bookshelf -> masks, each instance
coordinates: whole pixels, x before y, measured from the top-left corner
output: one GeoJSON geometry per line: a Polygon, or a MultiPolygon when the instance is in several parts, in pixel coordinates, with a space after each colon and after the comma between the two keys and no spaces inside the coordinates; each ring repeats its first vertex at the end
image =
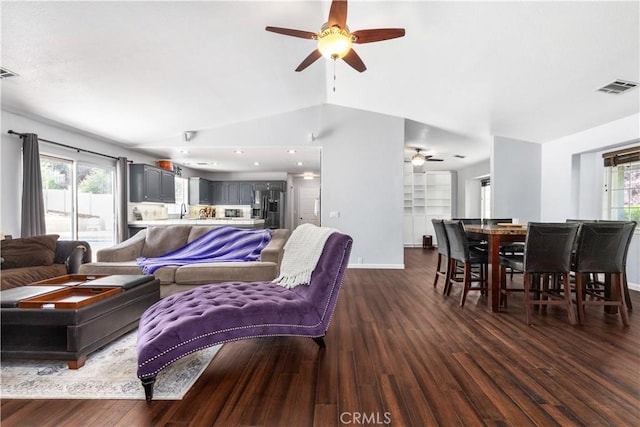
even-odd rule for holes
{"type": "Polygon", "coordinates": [[[404,194],[404,216],[403,239],[405,247],[422,247],[422,235],[432,235],[434,244],[437,244],[435,234],[431,220],[435,218],[442,219],[449,219],[453,216],[455,208],[456,180],[456,172],[450,171],[413,171],[413,166],[409,163],[405,168],[403,188],[404,194]]]}

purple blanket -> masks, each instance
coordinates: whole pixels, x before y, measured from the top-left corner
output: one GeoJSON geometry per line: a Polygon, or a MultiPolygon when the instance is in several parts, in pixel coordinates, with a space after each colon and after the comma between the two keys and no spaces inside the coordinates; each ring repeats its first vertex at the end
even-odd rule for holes
{"type": "Polygon", "coordinates": [[[136,263],[142,270],[144,274],[152,274],[159,268],[166,266],[178,266],[197,263],[247,261],[254,261],[259,260],[261,251],[271,241],[271,230],[246,230],[226,226],[215,228],[184,246],[159,257],[152,258],[140,257],[136,259],[136,263]]]}

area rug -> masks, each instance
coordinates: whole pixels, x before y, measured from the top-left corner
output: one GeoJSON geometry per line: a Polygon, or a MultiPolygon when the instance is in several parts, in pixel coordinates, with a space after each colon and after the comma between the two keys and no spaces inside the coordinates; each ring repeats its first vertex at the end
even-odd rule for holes
{"type": "MultiPolygon", "coordinates": [[[[66,361],[10,360],[2,360],[0,371],[0,397],[10,399],[118,399],[145,400],[144,390],[136,374],[137,368],[137,358],[136,349],[137,331],[133,331],[116,341],[89,355],[85,365],[77,370],[69,370],[66,361]]],[[[222,345],[218,345],[191,354],[177,361],[158,374],[154,388],[154,400],[181,400],[209,364],[222,345]]]]}

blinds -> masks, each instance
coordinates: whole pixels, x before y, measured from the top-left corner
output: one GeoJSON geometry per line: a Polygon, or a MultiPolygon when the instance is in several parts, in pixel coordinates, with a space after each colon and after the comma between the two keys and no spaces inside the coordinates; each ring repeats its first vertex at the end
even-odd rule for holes
{"type": "Polygon", "coordinates": [[[623,164],[640,161],[640,146],[637,146],[625,149],[606,153],[603,154],[604,164],[605,167],[611,167],[623,164]]]}

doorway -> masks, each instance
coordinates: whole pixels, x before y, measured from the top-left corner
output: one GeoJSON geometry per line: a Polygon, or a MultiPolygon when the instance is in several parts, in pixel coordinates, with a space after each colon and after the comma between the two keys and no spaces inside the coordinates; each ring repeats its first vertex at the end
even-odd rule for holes
{"type": "Polygon", "coordinates": [[[491,218],[491,187],[489,178],[485,178],[481,180],[481,218],[491,218]]]}
{"type": "Polygon", "coordinates": [[[295,225],[296,227],[302,224],[310,223],[320,227],[320,189],[319,184],[315,186],[306,186],[298,188],[298,194],[296,210],[297,214],[295,220],[295,225]]]}
{"type": "Polygon", "coordinates": [[[115,234],[114,229],[115,219],[114,166],[99,165],[45,155],[41,155],[40,160],[45,211],[45,221],[47,233],[60,235],[60,239],[71,240],[84,240],[90,243],[94,259],[98,250],[115,245],[115,234]]]}

